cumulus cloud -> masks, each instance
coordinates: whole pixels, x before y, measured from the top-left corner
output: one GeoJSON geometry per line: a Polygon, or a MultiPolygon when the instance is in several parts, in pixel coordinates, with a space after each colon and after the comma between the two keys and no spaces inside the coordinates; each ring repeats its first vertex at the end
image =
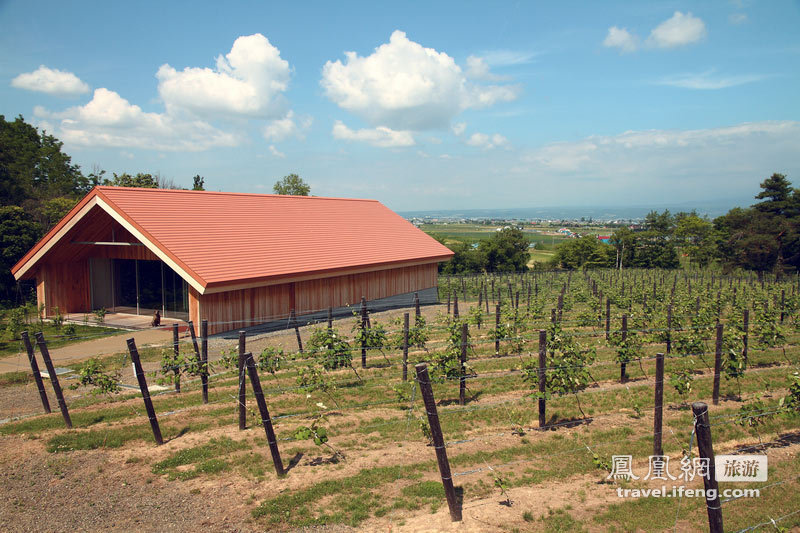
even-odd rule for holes
{"type": "Polygon", "coordinates": [[[463,134],[466,129],[467,125],[465,122],[461,122],[459,123],[454,123],[451,129],[456,136],[459,136],[463,134]]]}
{"type": "Polygon", "coordinates": [[[697,42],[701,40],[706,36],[707,32],[705,24],[701,19],[692,15],[691,12],[683,13],[676,11],[673,16],[660,24],[652,30],[647,40],[647,44],[658,48],[673,48],[683,46],[697,42]]]}
{"type": "MultiPolygon", "coordinates": [[[[35,112],[39,121],[66,143],[81,146],[127,147],[159,150],[194,151],[223,146],[235,146],[242,142],[243,134],[239,132],[248,119],[259,120],[263,137],[271,143],[291,138],[304,139],[304,133],[311,125],[311,117],[298,117],[288,106],[283,93],[287,90],[291,73],[289,63],[281,58],[279,50],[262,34],[237,37],[228,54],[217,56],[215,69],[187,67],[180,72],[168,64],[161,65],[156,74],[159,94],[164,105],[164,112],[147,112],[108,88],[97,88],[88,104],[54,112],[38,107],[35,112]]],[[[76,92],[79,87],[74,82],[82,83],[74,75],[42,68],[29,75],[50,76],[51,80],[62,80],[60,86],[63,93],[70,78],[76,92]]],[[[30,82],[20,75],[12,84],[24,84],[30,82]]]]}
{"type": "Polygon", "coordinates": [[[312,122],[311,117],[305,117],[298,119],[291,110],[282,118],[274,120],[267,124],[263,129],[263,135],[266,140],[278,142],[293,137],[301,140],[305,138],[305,131],[311,126],[312,122]]]}
{"type": "Polygon", "coordinates": [[[656,81],[655,84],[683,88],[701,90],[711,90],[722,89],[759,81],[764,80],[767,76],[759,74],[731,75],[730,76],[718,75],[712,69],[702,73],[689,73],[666,77],[656,81]]]}
{"type": "Polygon", "coordinates": [[[604,47],[616,48],[620,50],[620,52],[627,53],[637,50],[639,40],[637,36],[631,33],[625,28],[620,28],[616,26],[609,27],[608,33],[603,43],[604,47]]]}
{"type": "Polygon", "coordinates": [[[230,115],[254,118],[279,118],[286,113],[286,105],[282,95],[288,88],[291,71],[288,62],[281,58],[279,50],[261,33],[237,38],[228,54],[217,58],[216,69],[187,67],[180,72],[168,64],[162,65],[157,72],[158,90],[168,112],[185,111],[202,116],[230,115]]]}
{"type": "Polygon", "coordinates": [[[491,149],[504,146],[508,144],[508,138],[496,133],[492,135],[481,133],[474,133],[466,140],[466,144],[476,147],[487,149],[491,149]]]}
{"type": "Polygon", "coordinates": [[[410,131],[396,131],[384,126],[380,126],[372,129],[367,129],[353,130],[349,128],[340,121],[336,121],[332,130],[332,134],[335,139],[351,141],[357,141],[366,142],[374,146],[381,147],[405,147],[414,145],[415,141],[410,131]]]}
{"type": "Polygon", "coordinates": [[[342,108],[355,114],[373,126],[400,131],[416,131],[448,127],[452,119],[465,109],[487,107],[499,102],[515,100],[519,91],[518,87],[506,85],[482,85],[471,83],[452,57],[409,40],[403,31],[394,31],[389,42],[381,45],[369,56],[361,57],[354,52],[345,52],[345,61],[327,61],[323,68],[321,83],[327,97],[342,108]]]}
{"type": "Polygon", "coordinates": [[[58,121],[53,128],[63,142],[79,146],[130,147],[159,150],[182,151],[196,151],[218,146],[233,146],[239,142],[235,135],[221,131],[204,121],[178,119],[168,114],[145,112],[137,105],[132,104],[115,92],[104,88],[95,89],[92,100],[84,106],[76,106],[61,112],[51,112],[39,106],[34,109],[35,116],[41,120],[58,121]]]}
{"type": "Polygon", "coordinates": [[[81,80],[73,73],[56,69],[50,69],[42,64],[38,69],[29,73],[23,73],[17,76],[12,80],[11,85],[16,88],[33,91],[41,92],[53,95],[69,97],[74,96],[78,96],[89,92],[89,86],[81,80]]]}

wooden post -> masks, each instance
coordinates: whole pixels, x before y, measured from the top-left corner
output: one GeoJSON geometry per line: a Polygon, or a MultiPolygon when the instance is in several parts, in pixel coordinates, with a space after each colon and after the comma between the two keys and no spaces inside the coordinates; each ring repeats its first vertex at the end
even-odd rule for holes
{"type": "Polygon", "coordinates": [[[605,331],[605,337],[608,342],[610,335],[610,310],[611,304],[610,297],[606,297],[606,308],[605,331]]]}
{"type": "Polygon", "coordinates": [[[459,404],[463,406],[465,403],[466,375],[467,344],[468,330],[468,324],[464,321],[461,328],[461,340],[460,363],[460,372],[459,395],[459,404]]]}
{"type": "Polygon", "coordinates": [[[670,304],[667,311],[666,336],[666,353],[669,354],[671,353],[671,332],[672,310],[672,305],[670,304]]]}
{"type": "Polygon", "coordinates": [[[417,291],[416,293],[415,291],[414,296],[415,317],[417,317],[421,316],[420,303],[420,302],[417,291]]]}
{"type": "Polygon", "coordinates": [[[40,397],[45,413],[50,414],[51,410],[48,399],[35,355],[34,350],[29,338],[27,331],[22,331],[21,336],[27,352],[32,372],[40,397]]]}
{"type": "Polygon", "coordinates": [[[653,455],[658,456],[663,455],[662,439],[663,421],[663,402],[664,380],[664,353],[657,353],[656,358],[656,374],[655,381],[654,412],[653,455]]]}
{"type": "Polygon", "coordinates": [[[402,373],[402,379],[405,383],[407,381],[408,367],[407,369],[408,358],[409,336],[409,313],[404,313],[404,323],[403,340],[402,373]]]}
{"type": "Polygon", "coordinates": [[[490,311],[489,307],[488,286],[488,282],[487,284],[484,288],[484,296],[486,311],[486,312],[488,316],[490,311]]]}
{"type": "Polygon", "coordinates": [[[713,499],[706,498],[707,511],[710,533],[723,533],[723,520],[717,480],[716,479],[715,458],[712,443],[707,404],[703,402],[696,402],[691,405],[695,419],[695,431],[697,438],[699,457],[708,461],[707,475],[703,477],[705,493],[716,495],[713,499]]]}
{"type": "Polygon", "coordinates": [[[208,326],[208,321],[204,318],[201,323],[201,373],[202,395],[203,403],[208,404],[208,326]]]}
{"type": "Polygon", "coordinates": [[[563,291],[559,294],[557,307],[558,319],[560,321],[562,317],[564,291],[562,290],[563,291]]]}
{"type": "Polygon", "coordinates": [[[719,397],[720,377],[722,361],[722,351],[723,329],[723,324],[717,324],[716,329],[715,363],[714,366],[713,390],[712,397],[714,406],[719,404],[719,397]]]}
{"type": "Polygon", "coordinates": [[[546,330],[539,330],[539,355],[538,378],[538,384],[540,396],[538,401],[539,429],[546,427],[546,400],[544,396],[546,392],[546,367],[547,337],[546,330]]]}
{"type": "Polygon", "coordinates": [[[361,301],[361,307],[360,311],[361,317],[361,364],[362,368],[366,368],[367,337],[367,310],[365,297],[362,296],[361,301]]]}
{"type": "Polygon", "coordinates": [[[419,363],[415,368],[427,415],[432,438],[437,458],[438,465],[452,521],[461,521],[462,518],[453,483],[445,446],[443,436],[438,417],[437,409],[426,363],[419,363]]]}
{"type": "MultiPolygon", "coordinates": [[[[623,314],[622,319],[622,327],[621,338],[623,345],[627,339],[627,332],[628,318],[627,314],[623,314]]],[[[621,383],[625,381],[627,377],[626,372],[626,362],[620,362],[620,381],[621,383]]]]}
{"type": "Polygon", "coordinates": [[[253,357],[250,352],[245,355],[245,362],[251,382],[252,387],[262,420],[276,473],[280,476],[284,474],[284,470],[271,420],[264,397],[256,367],[253,357]]]}
{"type": "Polygon", "coordinates": [[[447,314],[450,315],[451,309],[451,294],[448,290],[447,307],[447,314]]]}
{"type": "Polygon", "coordinates": [[[195,330],[193,322],[189,320],[188,324],[188,328],[190,332],[193,346],[193,349],[195,353],[196,361],[200,361],[201,358],[195,330]]]}
{"type": "Polygon", "coordinates": [[[290,321],[293,326],[295,331],[298,348],[299,353],[303,353],[303,348],[301,336],[299,331],[299,327],[297,319],[295,310],[293,308],[290,312],[290,321]]]}
{"type": "Polygon", "coordinates": [[[150,395],[144,372],[140,360],[134,338],[128,338],[127,344],[130,354],[134,372],[138,382],[149,420],[156,444],[159,445],[163,444],[162,436],[150,395]]]}
{"type": "Polygon", "coordinates": [[[44,336],[42,332],[36,332],[37,343],[48,373],[56,398],[67,428],[72,429],[72,424],[68,409],[63,394],[54,366],[50,357],[48,348],[44,336]]]}
{"type": "Polygon", "coordinates": [[[743,313],[743,360],[746,366],[747,365],[748,357],[749,317],[749,310],[745,309],[743,313]]]}
{"type": "Polygon", "coordinates": [[[327,312],[327,322],[328,326],[327,326],[329,331],[332,330],[333,322],[332,306],[331,308],[329,305],[327,312]]]}
{"type": "MultiPolygon", "coordinates": [[[[177,323],[173,323],[172,327],[173,341],[173,349],[174,361],[178,361],[180,356],[179,333],[179,327],[177,323]]],[[[181,370],[177,364],[173,367],[175,386],[175,392],[180,393],[181,389],[180,382],[180,378],[181,370]]]]}
{"type": "Polygon", "coordinates": [[[500,346],[500,340],[498,335],[500,323],[501,312],[501,308],[500,303],[496,303],[495,320],[495,354],[499,356],[500,346]]]}
{"type": "Polygon", "coordinates": [[[238,414],[239,430],[246,430],[246,366],[245,361],[246,339],[246,331],[239,331],[238,354],[238,374],[239,378],[238,397],[238,414]]]}
{"type": "Polygon", "coordinates": [[[456,320],[460,319],[459,318],[458,293],[454,293],[453,311],[453,315],[456,320]]]}

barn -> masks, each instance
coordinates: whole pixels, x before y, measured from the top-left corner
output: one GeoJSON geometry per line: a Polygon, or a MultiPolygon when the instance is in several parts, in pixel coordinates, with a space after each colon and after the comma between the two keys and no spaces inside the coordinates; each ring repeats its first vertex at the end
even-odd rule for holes
{"type": "Polygon", "coordinates": [[[159,309],[163,316],[195,321],[208,320],[210,334],[237,329],[287,317],[293,309],[298,316],[359,303],[362,297],[371,302],[392,301],[410,302],[416,292],[422,301],[437,301],[437,263],[450,259],[452,252],[379,202],[373,200],[114,187],[96,186],[11,269],[16,280],[35,279],[38,303],[44,314],[86,313],[103,308],[113,312],[150,314],[159,309]]]}

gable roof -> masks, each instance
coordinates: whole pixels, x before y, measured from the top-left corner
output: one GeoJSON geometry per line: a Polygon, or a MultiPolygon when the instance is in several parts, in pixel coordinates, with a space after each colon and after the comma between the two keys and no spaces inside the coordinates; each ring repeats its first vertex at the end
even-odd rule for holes
{"type": "Polygon", "coordinates": [[[91,191],[11,269],[15,277],[21,279],[77,224],[93,210],[102,209],[201,293],[244,285],[255,285],[299,278],[436,262],[449,259],[453,254],[450,250],[377,201],[370,200],[115,187],[98,186],[91,191]]]}

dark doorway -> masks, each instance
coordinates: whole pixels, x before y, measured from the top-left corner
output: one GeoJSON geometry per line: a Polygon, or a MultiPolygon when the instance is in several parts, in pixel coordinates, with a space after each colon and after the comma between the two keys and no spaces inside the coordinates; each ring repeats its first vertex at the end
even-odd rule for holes
{"type": "Polygon", "coordinates": [[[158,260],[139,260],[114,259],[112,260],[92,260],[92,309],[105,308],[112,311],[139,314],[152,314],[158,309],[164,317],[188,319],[188,284],[166,264],[158,260]]]}

